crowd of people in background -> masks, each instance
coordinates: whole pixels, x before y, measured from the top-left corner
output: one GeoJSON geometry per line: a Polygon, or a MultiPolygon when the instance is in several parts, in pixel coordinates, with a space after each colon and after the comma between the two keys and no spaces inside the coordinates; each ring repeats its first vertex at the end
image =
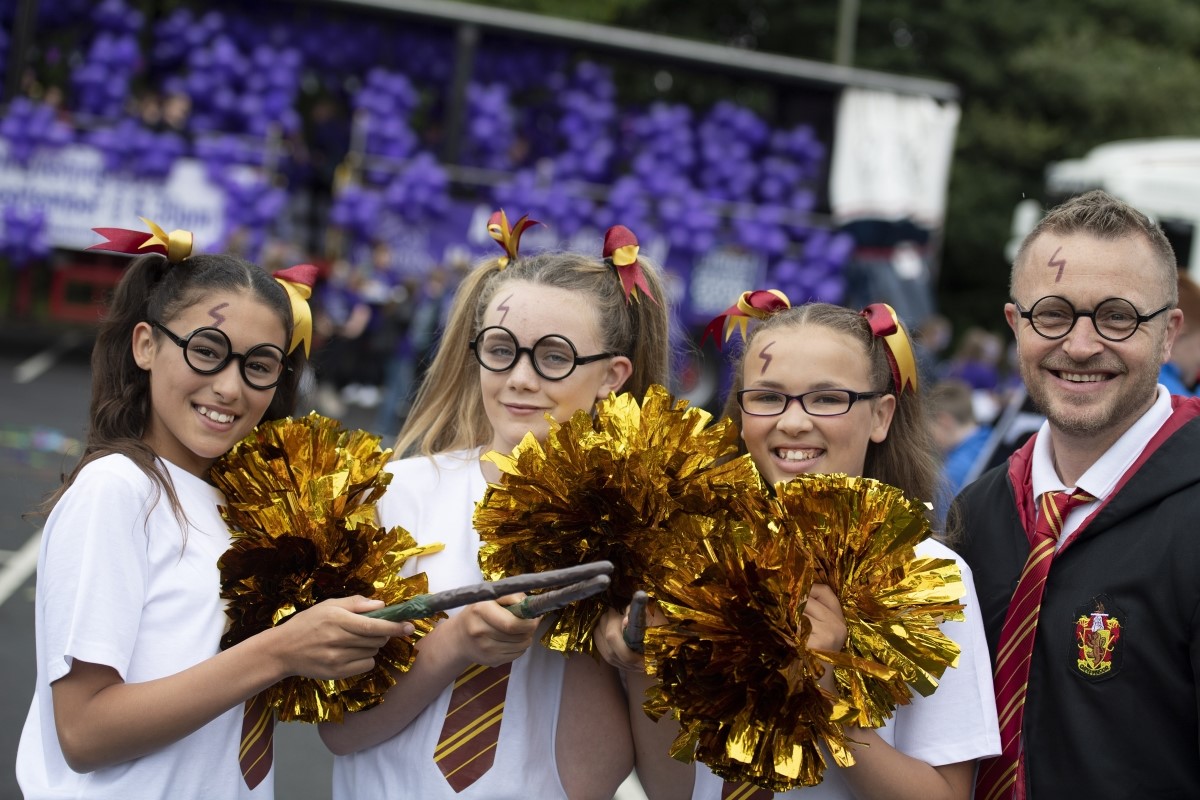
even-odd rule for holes
{"type": "Polygon", "coordinates": [[[381,243],[372,248],[370,263],[361,266],[342,259],[335,261],[314,293],[316,348],[313,361],[317,385],[313,400],[315,408],[328,416],[343,417],[350,407],[375,410],[371,428],[386,440],[394,437],[407,412],[427,362],[443,328],[454,289],[464,273],[465,264],[452,264],[435,268],[423,277],[400,275],[392,266],[390,247],[381,243]]]}

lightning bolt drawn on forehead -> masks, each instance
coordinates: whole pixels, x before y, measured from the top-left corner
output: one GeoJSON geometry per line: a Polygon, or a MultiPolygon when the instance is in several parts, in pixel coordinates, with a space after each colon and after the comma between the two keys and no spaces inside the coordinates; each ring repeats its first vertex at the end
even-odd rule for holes
{"type": "Polygon", "coordinates": [[[508,313],[510,308],[507,304],[509,300],[513,297],[513,293],[502,299],[497,306],[497,310],[503,312],[500,319],[500,323],[502,326],[508,313]]]}
{"type": "Polygon", "coordinates": [[[219,327],[227,318],[219,312],[230,304],[228,303],[222,303],[208,310],[208,314],[214,321],[216,327],[219,327]]]}
{"type": "Polygon", "coordinates": [[[1056,283],[1060,282],[1067,262],[1065,258],[1055,260],[1062,248],[1061,245],[1050,258],[1048,262],[1048,266],[1053,267],[1057,267],[1058,271],[1055,280],[1056,283]]]}
{"type": "Polygon", "coordinates": [[[764,345],[759,354],[759,358],[763,360],[763,365],[760,374],[765,374],[773,357],[767,352],[776,342],[773,340],[764,345]]]}

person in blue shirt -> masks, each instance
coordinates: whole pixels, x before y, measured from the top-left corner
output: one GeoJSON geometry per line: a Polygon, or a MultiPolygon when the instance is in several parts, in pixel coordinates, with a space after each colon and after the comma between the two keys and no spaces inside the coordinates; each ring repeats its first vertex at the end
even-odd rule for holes
{"type": "Polygon", "coordinates": [[[1197,381],[1200,376],[1200,287],[1181,272],[1178,278],[1179,298],[1179,307],[1184,313],[1183,326],[1172,347],[1170,359],[1161,366],[1158,382],[1166,387],[1170,394],[1188,397],[1197,396],[1197,381]]]}
{"type": "Polygon", "coordinates": [[[926,396],[931,435],[943,458],[941,478],[935,505],[938,521],[944,521],[950,502],[978,471],[973,469],[992,432],[992,426],[978,423],[974,410],[972,387],[961,379],[947,378],[935,383],[926,396]]]}

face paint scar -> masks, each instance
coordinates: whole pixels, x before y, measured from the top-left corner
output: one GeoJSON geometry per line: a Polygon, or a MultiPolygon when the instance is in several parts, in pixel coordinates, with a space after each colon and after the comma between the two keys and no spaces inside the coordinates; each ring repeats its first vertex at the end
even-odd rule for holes
{"type": "Polygon", "coordinates": [[[1058,271],[1055,280],[1056,283],[1060,282],[1067,262],[1065,258],[1055,260],[1062,248],[1061,245],[1051,257],[1048,262],[1048,266],[1053,267],[1057,267],[1058,271]]]}
{"type": "Polygon", "coordinates": [[[221,309],[227,307],[230,303],[222,303],[208,310],[208,314],[214,321],[217,328],[227,319],[224,315],[220,313],[221,309]]]}
{"type": "Polygon", "coordinates": [[[759,354],[759,358],[763,361],[763,365],[759,375],[765,374],[773,357],[768,352],[771,347],[776,343],[772,340],[763,346],[759,354]]]}
{"type": "Polygon", "coordinates": [[[502,315],[500,319],[500,323],[502,326],[508,313],[510,308],[507,304],[509,300],[513,297],[512,293],[502,300],[497,306],[497,310],[502,311],[502,315]]]}

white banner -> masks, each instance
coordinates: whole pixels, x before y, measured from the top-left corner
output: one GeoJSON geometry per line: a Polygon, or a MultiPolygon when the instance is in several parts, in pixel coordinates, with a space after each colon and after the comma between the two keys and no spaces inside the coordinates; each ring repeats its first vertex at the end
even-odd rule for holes
{"type": "Polygon", "coordinates": [[[956,102],[938,102],[933,98],[851,88],[844,91],[840,99],[830,175],[830,202],[836,219],[841,223],[860,219],[909,220],[929,228],[941,227],[944,219],[949,176],[960,109],[956,102]]]}
{"type": "Polygon", "coordinates": [[[127,173],[107,172],[101,151],[88,145],[73,145],[57,150],[40,150],[26,166],[8,158],[8,142],[0,138],[0,209],[14,205],[24,211],[40,208],[47,214],[48,236],[51,246],[81,250],[103,241],[90,229],[98,227],[145,229],[138,216],[149,218],[167,231],[181,229],[193,232],[197,250],[204,251],[218,242],[222,231],[225,199],[222,190],[207,178],[202,162],[192,159],[178,159],[165,179],[139,178],[127,173]]]}

